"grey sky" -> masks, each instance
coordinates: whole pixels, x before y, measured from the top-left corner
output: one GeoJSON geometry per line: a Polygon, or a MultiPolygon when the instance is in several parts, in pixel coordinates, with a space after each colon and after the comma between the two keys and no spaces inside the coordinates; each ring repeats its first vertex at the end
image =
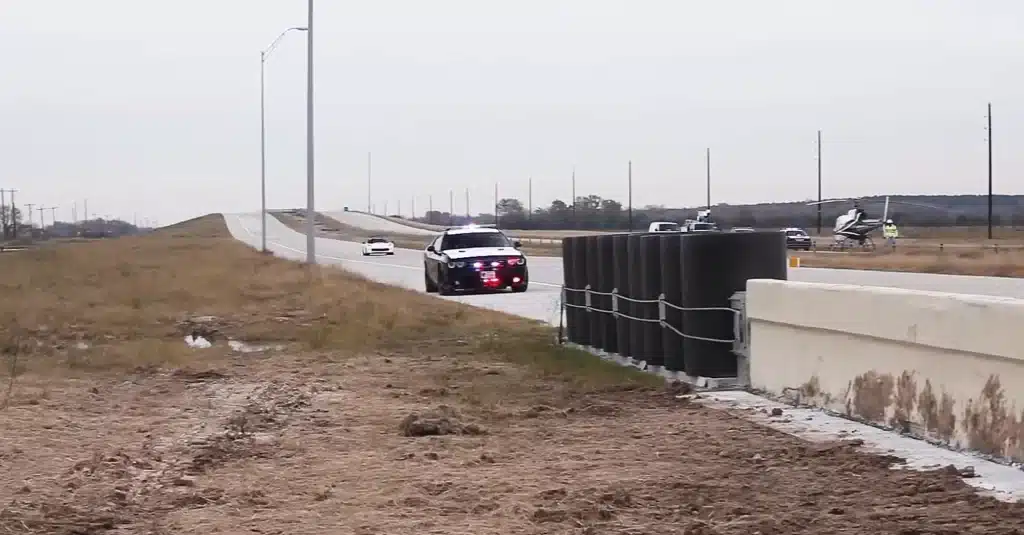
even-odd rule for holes
{"type": "MultiPolygon", "coordinates": [[[[627,159],[634,162],[634,204],[695,205],[704,200],[704,147],[712,147],[714,201],[736,203],[809,198],[815,194],[814,131],[825,131],[825,195],[983,192],[985,176],[985,103],[994,102],[997,191],[1020,194],[1024,138],[1024,3],[1017,0],[740,0],[694,1],[527,0],[505,3],[470,0],[317,0],[317,205],[322,209],[366,206],[366,152],[373,151],[374,201],[408,213],[413,195],[420,214],[432,193],[435,208],[447,209],[448,189],[456,189],[456,211],[464,211],[462,189],[472,187],[473,212],[489,210],[496,180],[503,196],[527,197],[527,177],[534,176],[534,206],[570,197],[569,175],[576,165],[579,191],[625,200],[627,159]]],[[[69,218],[71,202],[89,197],[93,213],[157,218],[162,224],[208,212],[253,210],[259,207],[258,52],[287,26],[304,25],[306,0],[0,0],[0,188],[19,188],[18,201],[62,206],[59,218],[69,218]]],[[[268,66],[268,195],[272,208],[305,205],[304,131],[305,35],[292,33],[275,52],[268,66]]]]}

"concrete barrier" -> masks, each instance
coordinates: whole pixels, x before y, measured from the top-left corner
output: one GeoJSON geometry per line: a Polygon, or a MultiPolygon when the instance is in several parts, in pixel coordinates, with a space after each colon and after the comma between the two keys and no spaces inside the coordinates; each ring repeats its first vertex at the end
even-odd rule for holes
{"type": "Polygon", "coordinates": [[[877,287],[770,280],[749,280],[745,299],[750,343],[750,383],[752,388],[788,397],[804,404],[828,409],[865,421],[895,428],[910,434],[1024,463],[1024,299],[877,287]]]}

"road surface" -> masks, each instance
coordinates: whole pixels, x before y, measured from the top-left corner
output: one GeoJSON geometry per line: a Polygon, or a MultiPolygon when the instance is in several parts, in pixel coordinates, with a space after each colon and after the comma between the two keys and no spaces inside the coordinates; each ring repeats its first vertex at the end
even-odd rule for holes
{"type": "MultiPolygon", "coordinates": [[[[1024,279],[1016,278],[949,275],[822,268],[789,268],[788,279],[796,281],[890,287],[918,290],[1013,297],[1024,299],[1024,279]]],[[[563,278],[561,258],[533,256],[528,259],[531,282],[530,290],[524,294],[498,295],[456,296],[451,299],[551,323],[557,323],[559,290],[563,278]]],[[[394,257],[362,257],[359,244],[323,238],[317,238],[317,252],[320,262],[328,264],[344,264],[346,268],[382,282],[424,292],[422,251],[397,248],[394,257]]],[[[305,237],[287,227],[272,216],[267,216],[268,247],[282,256],[299,260],[305,259],[305,237]]],[[[370,215],[351,212],[333,212],[328,214],[345,224],[380,232],[436,234],[370,215]]],[[[234,237],[255,246],[259,246],[259,213],[247,214],[225,214],[225,219],[234,237]]]]}

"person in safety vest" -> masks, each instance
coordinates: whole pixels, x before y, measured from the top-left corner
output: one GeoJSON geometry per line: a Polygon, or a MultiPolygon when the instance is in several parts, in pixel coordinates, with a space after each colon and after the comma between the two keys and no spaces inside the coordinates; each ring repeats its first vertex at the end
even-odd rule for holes
{"type": "Polygon", "coordinates": [[[895,246],[895,240],[898,238],[899,234],[897,226],[894,224],[892,219],[887,219],[883,227],[883,235],[887,242],[888,246],[895,246]]]}

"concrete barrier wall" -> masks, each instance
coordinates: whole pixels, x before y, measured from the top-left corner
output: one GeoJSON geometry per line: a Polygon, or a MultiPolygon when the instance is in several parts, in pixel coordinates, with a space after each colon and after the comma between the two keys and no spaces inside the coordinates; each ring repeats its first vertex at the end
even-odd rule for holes
{"type": "Polygon", "coordinates": [[[750,280],[747,287],[746,308],[750,326],[750,381],[753,388],[797,399],[801,403],[825,408],[865,421],[890,426],[910,434],[1024,463],[1024,299],[877,287],[770,280],[750,280]]]}

